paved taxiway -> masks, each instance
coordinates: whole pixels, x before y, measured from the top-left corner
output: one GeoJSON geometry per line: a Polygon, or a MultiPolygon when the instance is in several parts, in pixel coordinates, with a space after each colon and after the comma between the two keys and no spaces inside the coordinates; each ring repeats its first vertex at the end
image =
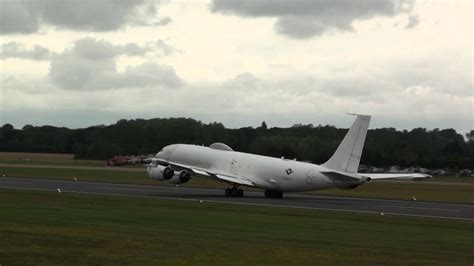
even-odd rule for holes
{"type": "Polygon", "coordinates": [[[0,177],[0,188],[11,188],[56,191],[60,189],[62,193],[73,192],[106,195],[113,195],[139,197],[150,197],[154,198],[196,201],[251,205],[260,206],[296,208],[300,209],[340,211],[360,213],[371,213],[391,215],[466,220],[474,221],[474,204],[461,204],[415,201],[392,200],[357,198],[325,196],[285,193],[283,199],[268,199],[263,197],[263,192],[257,192],[245,191],[244,198],[225,198],[223,189],[208,189],[162,186],[120,184],[91,182],[69,181],[23,178],[0,177]]]}

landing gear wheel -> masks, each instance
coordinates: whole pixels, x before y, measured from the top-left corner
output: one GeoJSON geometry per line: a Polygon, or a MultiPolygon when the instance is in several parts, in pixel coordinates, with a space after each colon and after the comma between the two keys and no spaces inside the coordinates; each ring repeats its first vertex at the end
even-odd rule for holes
{"type": "Polygon", "coordinates": [[[244,193],[242,189],[238,189],[238,185],[236,185],[232,188],[227,188],[225,191],[225,196],[228,197],[242,197],[244,193]]]}

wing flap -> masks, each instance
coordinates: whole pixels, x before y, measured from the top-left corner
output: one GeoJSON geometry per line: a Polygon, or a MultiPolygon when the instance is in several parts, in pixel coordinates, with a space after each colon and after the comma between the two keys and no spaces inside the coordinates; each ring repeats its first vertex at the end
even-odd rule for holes
{"type": "Polygon", "coordinates": [[[219,179],[233,183],[241,184],[242,185],[250,186],[254,187],[255,186],[254,183],[249,180],[244,179],[242,178],[230,176],[219,174],[215,174],[215,176],[219,179]]]}
{"type": "Polygon", "coordinates": [[[210,176],[210,174],[208,172],[201,170],[193,168],[191,168],[192,171],[197,174],[205,176],[210,176]]]}

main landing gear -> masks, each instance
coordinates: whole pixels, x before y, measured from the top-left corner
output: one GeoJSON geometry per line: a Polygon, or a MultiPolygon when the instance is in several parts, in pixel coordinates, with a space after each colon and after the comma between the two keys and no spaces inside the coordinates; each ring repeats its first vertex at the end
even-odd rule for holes
{"type": "Polygon", "coordinates": [[[282,198],[283,194],[284,193],[280,191],[270,190],[266,190],[265,193],[265,197],[268,198],[282,198]]]}
{"type": "Polygon", "coordinates": [[[239,186],[240,185],[236,184],[231,188],[227,188],[225,191],[225,196],[228,197],[243,197],[243,190],[238,188],[239,186]]]}

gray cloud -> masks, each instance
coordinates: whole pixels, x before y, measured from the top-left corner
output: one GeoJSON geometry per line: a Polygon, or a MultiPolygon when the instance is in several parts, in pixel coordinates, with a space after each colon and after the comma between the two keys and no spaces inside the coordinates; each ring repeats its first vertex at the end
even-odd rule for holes
{"type": "MultiPolygon", "coordinates": [[[[355,75],[351,72],[334,75],[322,80],[312,77],[302,76],[285,79],[274,78],[262,78],[248,72],[220,82],[211,82],[191,84],[187,83],[177,90],[156,90],[157,87],[168,87],[177,86],[174,80],[167,77],[175,74],[172,68],[151,63],[146,63],[135,67],[130,67],[121,73],[111,73],[99,68],[99,73],[86,83],[85,87],[94,84],[103,88],[132,86],[141,88],[135,90],[95,91],[78,90],[74,91],[58,90],[33,95],[33,90],[18,90],[16,82],[10,78],[11,88],[5,91],[5,100],[2,104],[5,121],[14,121],[16,125],[42,123],[57,123],[58,125],[89,126],[95,123],[108,123],[121,118],[183,116],[210,121],[219,121],[230,127],[256,126],[265,120],[268,125],[289,126],[297,123],[334,124],[347,127],[353,118],[344,116],[343,112],[353,112],[368,113],[374,115],[373,127],[390,126],[400,128],[421,127],[454,127],[461,132],[469,131],[472,124],[471,109],[472,96],[460,97],[438,92],[430,86],[412,84],[409,88],[386,75],[355,75]],[[45,116],[46,113],[59,115],[45,116]],[[163,86],[164,81],[172,81],[163,86]],[[25,106],[33,110],[25,111],[25,106]],[[148,85],[157,83],[163,85],[148,85]]],[[[393,69],[383,68],[383,73],[393,71],[393,69]]]]}
{"type": "Polygon", "coordinates": [[[116,46],[108,42],[90,38],[86,38],[77,41],[74,46],[53,57],[49,73],[49,77],[54,84],[64,89],[79,90],[98,90],[120,88],[147,87],[160,87],[173,88],[181,86],[183,82],[177,75],[172,67],[164,65],[160,65],[150,61],[134,67],[128,67],[124,72],[118,72],[116,68],[116,57],[120,55],[134,55],[146,53],[151,48],[147,47],[141,47],[132,43],[122,46],[116,46]]]}
{"type": "Polygon", "coordinates": [[[244,73],[242,73],[231,79],[223,83],[221,86],[227,90],[238,91],[242,92],[243,91],[254,91],[258,89],[261,85],[262,81],[253,74],[248,72],[244,73]]]}
{"type": "Polygon", "coordinates": [[[27,2],[19,1],[14,1],[0,0],[0,34],[21,33],[32,33],[37,31],[39,27],[39,18],[40,13],[36,5],[27,2]]]}
{"type": "Polygon", "coordinates": [[[154,24],[158,26],[163,26],[168,24],[172,22],[172,19],[169,17],[165,17],[161,19],[154,24]]]}
{"type": "Polygon", "coordinates": [[[157,50],[161,51],[161,54],[156,54],[159,56],[166,56],[171,55],[176,52],[180,53],[181,52],[183,51],[179,50],[178,50],[169,45],[163,40],[158,40],[153,42],[149,42],[146,44],[146,48],[150,50],[150,51],[153,50],[159,49],[157,50]]]}
{"type": "Polygon", "coordinates": [[[127,20],[127,16],[133,16],[134,9],[142,3],[142,1],[117,1],[109,0],[93,1],[90,0],[86,1],[44,1],[44,9],[43,18],[46,23],[60,27],[82,30],[102,31],[113,30],[121,27],[127,20]]]}
{"type": "Polygon", "coordinates": [[[409,13],[412,9],[414,2],[413,0],[364,0],[360,1],[346,0],[340,0],[336,1],[324,0],[319,1],[307,0],[288,1],[282,0],[214,0],[211,5],[212,12],[217,12],[225,14],[231,14],[246,17],[274,17],[278,18],[275,27],[276,31],[291,38],[307,38],[323,34],[326,30],[335,29],[342,31],[353,31],[352,23],[356,20],[364,20],[379,16],[393,16],[400,13],[409,13]]]}
{"type": "Polygon", "coordinates": [[[36,45],[31,48],[25,48],[22,44],[15,42],[10,42],[2,44],[0,54],[0,58],[4,59],[11,58],[16,58],[36,60],[38,61],[45,60],[49,60],[51,56],[51,52],[46,48],[40,45],[36,45]]]}
{"type": "Polygon", "coordinates": [[[49,0],[23,1],[0,0],[1,7],[0,12],[0,34],[10,34],[17,33],[24,34],[36,32],[42,24],[46,24],[61,28],[76,30],[91,31],[108,31],[118,29],[128,24],[141,25],[151,25],[162,22],[158,20],[154,0],[126,0],[122,1],[110,0],[100,0],[102,1],[90,0],[79,1],[73,0],[61,0],[63,1],[49,0]]]}
{"type": "Polygon", "coordinates": [[[156,56],[165,56],[170,55],[177,51],[163,40],[159,40],[148,42],[143,45],[139,45],[135,43],[128,43],[124,45],[113,45],[112,43],[102,40],[97,40],[93,38],[86,37],[75,42],[74,47],[74,51],[81,57],[82,57],[94,60],[98,60],[112,58],[119,55],[136,56],[145,56],[149,54],[156,56]]]}
{"type": "Polygon", "coordinates": [[[410,29],[416,27],[419,23],[419,17],[414,15],[413,15],[409,16],[409,18],[408,23],[405,28],[408,29],[410,29]]]}

